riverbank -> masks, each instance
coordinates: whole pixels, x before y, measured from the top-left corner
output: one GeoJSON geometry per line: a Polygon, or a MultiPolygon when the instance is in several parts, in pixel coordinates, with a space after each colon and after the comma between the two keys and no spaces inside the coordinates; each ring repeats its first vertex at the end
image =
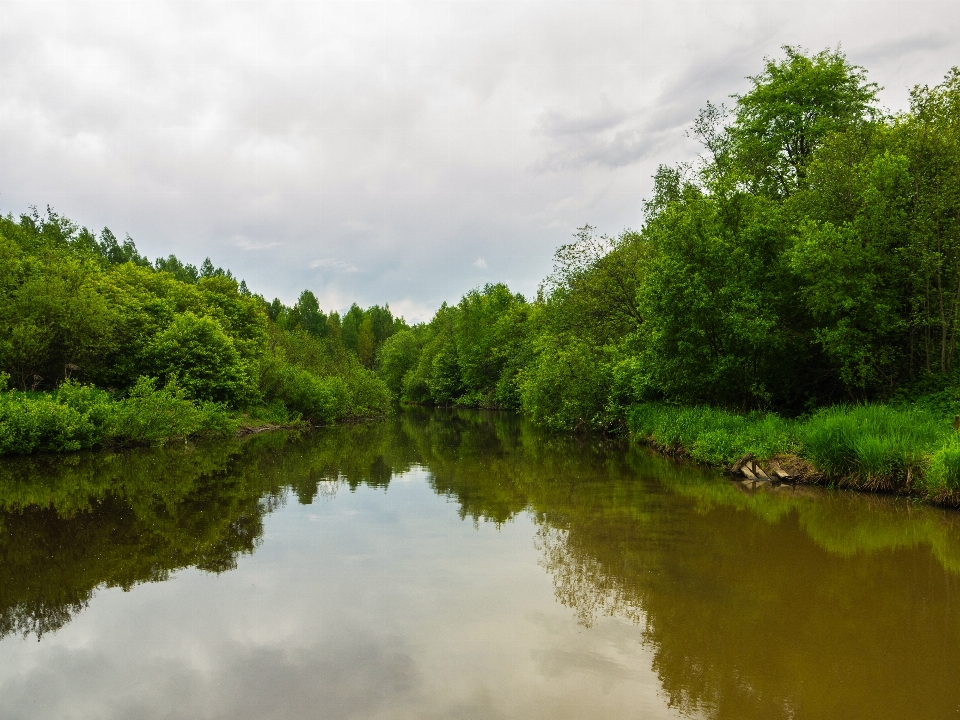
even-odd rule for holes
{"type": "Polygon", "coordinates": [[[960,436],[951,417],[920,406],[861,405],[829,407],[795,420],[768,413],[737,414],[708,407],[680,407],[657,404],[641,404],[629,412],[628,425],[632,438],[669,454],[683,455],[701,463],[722,467],[749,480],[805,482],[875,492],[884,492],[908,495],[944,505],[960,506],[960,436]]]}
{"type": "MultiPolygon", "coordinates": [[[[26,392],[13,390],[0,392],[0,456],[27,455],[38,453],[60,453],[89,449],[161,444],[172,441],[210,437],[242,436],[276,430],[307,428],[312,423],[278,403],[250,407],[243,411],[233,410],[222,404],[189,399],[174,383],[158,388],[145,377],[123,398],[116,398],[110,393],[95,387],[66,382],[55,392],[26,392]]],[[[357,419],[351,415],[339,419],[346,421],[357,419]]]]}

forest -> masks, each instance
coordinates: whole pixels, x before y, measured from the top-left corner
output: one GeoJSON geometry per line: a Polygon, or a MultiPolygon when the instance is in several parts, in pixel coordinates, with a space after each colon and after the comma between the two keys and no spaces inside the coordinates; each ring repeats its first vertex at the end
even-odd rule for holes
{"type": "Polygon", "coordinates": [[[294,307],[267,301],[208,260],[198,269],[171,256],[151,262],[105,229],[97,236],[50,211],[0,220],[0,371],[10,387],[0,401],[0,454],[69,449],[236,430],[243,425],[325,422],[388,413],[394,403],[507,409],[559,431],[622,433],[705,462],[729,465],[747,451],[763,458],[803,457],[812,476],[871,489],[908,490],[943,498],[960,489],[960,441],[952,423],[960,408],[956,342],[960,315],[960,70],[953,68],[937,86],[915,86],[907,110],[893,114],[880,108],[877,85],[838,48],[814,53],[788,46],[779,57],[765,59],[746,91],[726,105],[706,104],[688,131],[701,145],[700,161],[657,168],[652,196],[641,204],[643,224],[611,238],[586,225],[556,253],[554,268],[531,299],[496,283],[470,291],[455,305],[442,304],[431,321],[410,326],[383,307],[323,313],[312,291],[303,291],[294,307]]]}
{"type": "Polygon", "coordinates": [[[322,424],[344,419],[382,415],[392,409],[388,388],[373,370],[373,357],[388,336],[406,325],[385,307],[353,308],[343,315],[321,312],[314,294],[305,290],[292,308],[266,301],[208,259],[198,269],[172,256],[149,262],[129,238],[121,242],[106,228],[98,236],[49,210],[43,217],[38,212],[0,219],[0,379],[9,389],[0,394],[0,454],[74,450],[98,446],[146,443],[207,434],[233,434],[237,429],[308,423],[322,424]]]}

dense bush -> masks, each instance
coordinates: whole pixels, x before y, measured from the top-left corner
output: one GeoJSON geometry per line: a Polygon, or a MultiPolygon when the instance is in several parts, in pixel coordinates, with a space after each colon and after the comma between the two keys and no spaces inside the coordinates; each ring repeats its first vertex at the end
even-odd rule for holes
{"type": "Polygon", "coordinates": [[[33,395],[18,391],[0,392],[0,455],[71,450],[77,450],[92,447],[99,439],[98,430],[88,416],[67,405],[56,402],[55,398],[46,394],[33,395]]]}
{"type": "Polygon", "coordinates": [[[54,393],[31,393],[13,390],[0,393],[0,455],[71,451],[105,445],[152,443],[207,434],[235,433],[239,423],[237,417],[221,404],[191,400],[172,382],[158,389],[153,378],[139,378],[126,398],[115,399],[108,393],[91,386],[67,381],[54,393]]]}
{"type": "Polygon", "coordinates": [[[348,392],[345,384],[340,377],[321,378],[279,357],[265,361],[262,371],[263,377],[262,381],[265,394],[268,398],[279,400],[288,408],[310,420],[323,423],[332,421],[343,415],[349,404],[348,392]]]}
{"type": "Polygon", "coordinates": [[[176,316],[169,326],[157,335],[146,349],[156,376],[166,381],[174,381],[191,397],[202,400],[222,402],[238,408],[254,398],[254,386],[248,367],[243,362],[231,339],[211,317],[198,317],[189,311],[176,316]]]}

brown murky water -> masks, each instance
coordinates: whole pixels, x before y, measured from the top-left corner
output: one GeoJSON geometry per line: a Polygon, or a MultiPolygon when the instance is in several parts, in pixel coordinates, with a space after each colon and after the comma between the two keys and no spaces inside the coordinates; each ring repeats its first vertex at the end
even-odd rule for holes
{"type": "Polygon", "coordinates": [[[896,499],[807,489],[746,492],[721,476],[620,445],[546,434],[505,413],[409,411],[382,423],[255,437],[242,442],[0,462],[0,718],[954,718],[960,713],[960,515],[896,499]]]}

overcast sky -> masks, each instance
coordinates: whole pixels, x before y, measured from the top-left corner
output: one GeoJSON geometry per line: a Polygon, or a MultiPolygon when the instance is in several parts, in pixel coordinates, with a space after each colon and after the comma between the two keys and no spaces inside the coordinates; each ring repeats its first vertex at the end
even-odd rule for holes
{"type": "Polygon", "coordinates": [[[692,159],[698,149],[684,134],[700,107],[746,89],[746,79],[785,43],[817,50],[838,44],[884,88],[881,98],[887,109],[903,109],[912,84],[937,83],[960,58],[960,2],[469,2],[0,2],[0,211],[18,213],[46,205],[88,227],[129,234],[150,258],[171,253],[197,265],[207,256],[245,279],[254,291],[292,303],[303,288],[313,289],[325,310],[387,302],[409,319],[429,318],[436,306],[488,281],[503,281],[529,297],[549,270],[553,251],[586,222],[610,235],[638,225],[656,165],[692,159]]]}

